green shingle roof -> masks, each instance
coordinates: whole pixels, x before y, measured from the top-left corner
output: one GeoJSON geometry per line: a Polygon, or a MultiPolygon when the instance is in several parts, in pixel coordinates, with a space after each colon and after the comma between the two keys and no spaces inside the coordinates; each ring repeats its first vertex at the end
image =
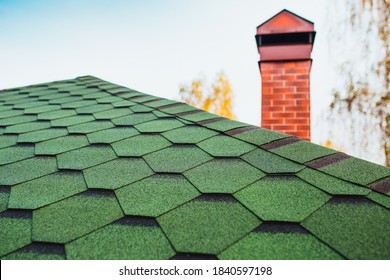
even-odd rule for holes
{"type": "Polygon", "coordinates": [[[219,117],[182,103],[153,96],[103,81],[94,77],[88,76],[72,79],[0,91],[0,259],[216,259],[390,259],[390,169],[331,150],[287,135],[219,117]]]}

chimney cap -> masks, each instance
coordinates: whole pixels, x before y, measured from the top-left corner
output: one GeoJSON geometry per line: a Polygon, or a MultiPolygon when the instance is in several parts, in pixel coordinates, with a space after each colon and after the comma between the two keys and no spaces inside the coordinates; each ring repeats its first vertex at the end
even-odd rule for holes
{"type": "Polygon", "coordinates": [[[310,59],[312,49],[315,37],[314,23],[295,14],[285,9],[284,9],[257,27],[256,41],[261,60],[262,61],[278,61],[301,60],[310,59]]]}
{"type": "Polygon", "coordinates": [[[288,10],[284,9],[272,17],[261,24],[257,28],[257,34],[259,35],[268,34],[293,33],[314,32],[314,23],[288,10]]]}

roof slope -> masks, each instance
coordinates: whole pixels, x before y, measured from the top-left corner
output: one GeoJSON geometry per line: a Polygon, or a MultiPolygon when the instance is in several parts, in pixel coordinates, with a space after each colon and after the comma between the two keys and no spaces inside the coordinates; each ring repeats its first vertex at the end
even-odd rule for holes
{"type": "Polygon", "coordinates": [[[216,116],[179,102],[164,99],[112,84],[90,76],[74,79],[0,91],[0,258],[6,259],[272,259],[390,259],[390,169],[285,135],[216,116]]]}

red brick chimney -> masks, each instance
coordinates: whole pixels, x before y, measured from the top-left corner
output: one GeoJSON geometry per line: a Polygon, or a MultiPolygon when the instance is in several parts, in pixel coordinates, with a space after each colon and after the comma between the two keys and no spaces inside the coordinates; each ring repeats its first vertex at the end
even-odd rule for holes
{"type": "Polygon", "coordinates": [[[261,127],[282,132],[299,137],[310,142],[310,74],[312,58],[310,57],[315,37],[314,23],[286,10],[283,10],[262,24],[257,27],[257,33],[256,38],[258,49],[260,56],[259,66],[262,79],[262,110],[261,127]]]}

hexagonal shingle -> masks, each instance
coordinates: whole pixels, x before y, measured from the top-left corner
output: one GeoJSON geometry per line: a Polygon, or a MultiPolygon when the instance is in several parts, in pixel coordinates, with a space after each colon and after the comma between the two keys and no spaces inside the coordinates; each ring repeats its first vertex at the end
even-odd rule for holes
{"type": "Polygon", "coordinates": [[[137,135],[137,136],[122,140],[112,144],[112,146],[118,156],[140,156],[162,149],[171,145],[171,143],[160,135],[137,135]]]}
{"type": "Polygon", "coordinates": [[[0,148],[3,148],[15,145],[17,142],[17,140],[18,136],[14,135],[0,135],[0,148]]]}
{"type": "Polygon", "coordinates": [[[10,192],[10,188],[8,188],[0,187],[0,212],[2,212],[6,210],[8,206],[9,196],[10,192]]]}
{"type": "Polygon", "coordinates": [[[219,259],[250,260],[300,260],[343,259],[343,258],[329,247],[307,232],[296,230],[298,231],[291,231],[287,228],[283,228],[279,231],[275,230],[262,229],[267,224],[263,224],[258,228],[256,229],[247,236],[237,242],[221,253],[218,257],[219,259]]]}
{"type": "Polygon", "coordinates": [[[23,123],[30,122],[37,120],[37,118],[36,116],[28,115],[22,115],[20,116],[10,117],[8,118],[0,119],[0,126],[6,126],[19,124],[23,123]]]}
{"type": "Polygon", "coordinates": [[[34,156],[34,146],[28,145],[17,145],[11,147],[0,149],[0,165],[8,164],[11,163],[19,161],[25,159],[30,158],[34,156]]]}
{"type": "Polygon", "coordinates": [[[63,245],[60,244],[48,243],[32,242],[32,243],[5,256],[1,259],[8,260],[65,260],[65,251],[63,245]]]}
{"type": "Polygon", "coordinates": [[[79,237],[89,233],[118,219],[122,217],[123,213],[113,193],[109,192],[88,191],[65,199],[33,211],[33,229],[32,236],[34,241],[48,242],[65,243],[73,240],[79,237]]]}
{"type": "Polygon", "coordinates": [[[81,133],[85,134],[90,133],[97,131],[106,129],[111,128],[114,126],[111,121],[96,121],[89,123],[85,123],[79,124],[72,126],[68,127],[69,134],[70,133],[81,133]]]}
{"type": "Polygon", "coordinates": [[[177,128],[184,126],[184,124],[179,121],[175,119],[167,118],[163,119],[161,119],[148,122],[137,125],[135,127],[138,131],[143,132],[162,132],[177,128]]]}
{"type": "Polygon", "coordinates": [[[390,215],[388,210],[366,199],[350,197],[351,198],[335,198],[330,201],[303,222],[304,226],[317,237],[325,242],[337,250],[349,259],[390,259],[390,251],[382,248],[389,248],[390,240],[390,215]]]}
{"type": "Polygon", "coordinates": [[[126,185],[144,178],[153,174],[153,172],[143,159],[139,159],[137,158],[133,159],[125,158],[121,158],[123,159],[118,159],[89,168],[83,171],[87,184],[89,188],[116,189],[126,185]]]}
{"type": "Polygon", "coordinates": [[[74,135],[70,135],[38,143],[35,146],[35,151],[36,155],[54,155],[58,154],[83,147],[89,145],[88,139],[84,136],[74,135]]]}
{"type": "Polygon", "coordinates": [[[27,212],[19,211],[9,211],[11,210],[0,213],[0,240],[7,242],[0,242],[0,257],[24,246],[31,242],[31,214],[27,212]]]}
{"type": "Polygon", "coordinates": [[[134,222],[132,217],[125,217],[111,224],[69,243],[65,245],[68,259],[76,259],[117,260],[121,259],[126,260],[132,259],[136,260],[147,259],[145,260],[158,259],[170,259],[175,253],[161,229],[157,224],[153,225],[138,223],[134,222]]]}
{"type": "Polygon", "coordinates": [[[92,145],[86,147],[71,151],[63,153],[57,156],[58,168],[62,169],[81,170],[105,162],[109,161],[117,157],[111,147],[107,145],[92,145]]]}
{"type": "Polygon", "coordinates": [[[32,131],[44,129],[50,127],[50,123],[41,121],[42,122],[34,122],[18,124],[6,127],[5,133],[24,133],[32,131]]]}
{"type": "Polygon", "coordinates": [[[226,159],[220,160],[216,159],[205,163],[188,171],[184,172],[184,174],[202,193],[233,193],[243,188],[266,175],[264,173],[241,160],[235,159],[226,159]]]}
{"type": "Polygon", "coordinates": [[[149,216],[156,217],[192,199],[199,195],[199,192],[182,176],[170,175],[155,175],[122,188],[116,191],[117,197],[126,215],[149,216]]]}
{"type": "Polygon", "coordinates": [[[59,172],[17,185],[12,187],[9,202],[9,208],[31,209],[35,209],[52,203],[81,192],[87,189],[83,176],[81,172],[59,172]]]}
{"type": "Polygon", "coordinates": [[[94,120],[94,117],[89,115],[75,115],[77,116],[72,116],[64,118],[53,120],[51,121],[51,125],[57,127],[65,127],[77,124],[88,122],[94,120]]]}
{"type": "Polygon", "coordinates": [[[312,143],[304,141],[298,141],[296,142],[273,149],[272,148],[272,152],[284,157],[300,163],[304,163],[324,156],[332,154],[337,153],[337,151],[312,143]]]}
{"type": "Polygon", "coordinates": [[[159,151],[147,155],[143,157],[156,173],[157,172],[180,173],[208,161],[212,158],[198,147],[189,145],[187,146],[177,146],[169,147],[159,151]]]}
{"type": "Polygon", "coordinates": [[[236,134],[233,135],[234,138],[237,138],[256,145],[262,145],[276,140],[286,138],[291,136],[285,134],[274,131],[269,130],[260,128],[256,128],[256,129],[251,130],[236,134]]]}
{"type": "Polygon", "coordinates": [[[233,157],[240,156],[256,148],[255,146],[233,138],[231,137],[220,135],[218,135],[213,137],[199,143],[197,145],[202,149],[213,156],[226,157],[233,157]]]}
{"type": "Polygon", "coordinates": [[[211,137],[217,135],[218,133],[212,130],[207,129],[200,126],[186,126],[184,127],[183,127],[168,131],[163,133],[162,135],[169,140],[174,143],[181,144],[194,144],[211,137]]]}
{"type": "Polygon", "coordinates": [[[386,167],[356,158],[352,157],[347,158],[321,168],[319,169],[323,172],[351,182],[363,185],[366,185],[377,180],[385,177],[390,176],[390,169],[386,167]]]}
{"type": "Polygon", "coordinates": [[[5,165],[0,166],[0,185],[12,185],[43,176],[57,171],[57,166],[55,157],[37,157],[28,159],[5,165]]]}
{"type": "Polygon", "coordinates": [[[241,157],[245,160],[245,161],[267,173],[296,173],[306,167],[300,164],[295,163],[287,159],[283,158],[264,150],[260,149],[256,149],[248,153],[241,157]]]}
{"type": "Polygon", "coordinates": [[[42,130],[41,130],[20,134],[18,137],[18,143],[34,143],[43,141],[59,137],[64,136],[68,134],[68,130],[61,128],[50,128],[42,130]]]}
{"type": "Polygon", "coordinates": [[[88,139],[91,144],[96,143],[110,143],[114,142],[131,137],[140,133],[136,129],[129,127],[115,127],[109,129],[98,131],[93,133],[87,134],[88,139]]]}
{"type": "Polygon", "coordinates": [[[367,188],[344,181],[339,179],[317,171],[310,168],[306,168],[296,174],[300,178],[305,181],[333,195],[366,195],[371,192],[371,189],[367,187],[367,188]]]}
{"type": "Polygon", "coordinates": [[[278,176],[280,177],[266,177],[243,189],[234,195],[239,201],[259,217],[263,220],[272,221],[281,221],[300,222],[325,203],[330,197],[330,196],[299,179],[295,177],[278,176]]]}
{"type": "Polygon", "coordinates": [[[108,110],[107,110],[95,113],[93,113],[94,117],[97,119],[111,119],[120,117],[132,114],[133,113],[130,109],[126,108],[116,108],[108,110]]]}
{"type": "Polygon", "coordinates": [[[175,248],[179,252],[213,254],[217,254],[244,236],[251,231],[261,223],[259,219],[233,199],[212,199],[209,197],[205,199],[201,198],[193,200],[157,218],[158,222],[161,226],[175,248]]]}
{"type": "Polygon", "coordinates": [[[78,108],[76,109],[77,113],[82,114],[91,114],[93,113],[102,111],[111,109],[112,107],[112,105],[108,104],[96,104],[98,105],[93,105],[85,107],[78,108]]]}
{"type": "Polygon", "coordinates": [[[150,121],[158,118],[153,114],[151,113],[135,113],[133,114],[113,119],[112,118],[112,122],[116,125],[124,125],[126,126],[131,125],[135,125],[150,121]]]}
{"type": "Polygon", "coordinates": [[[76,111],[75,110],[71,110],[67,109],[69,110],[59,110],[42,113],[38,114],[38,119],[43,120],[53,120],[67,117],[76,115],[76,111]]]}

